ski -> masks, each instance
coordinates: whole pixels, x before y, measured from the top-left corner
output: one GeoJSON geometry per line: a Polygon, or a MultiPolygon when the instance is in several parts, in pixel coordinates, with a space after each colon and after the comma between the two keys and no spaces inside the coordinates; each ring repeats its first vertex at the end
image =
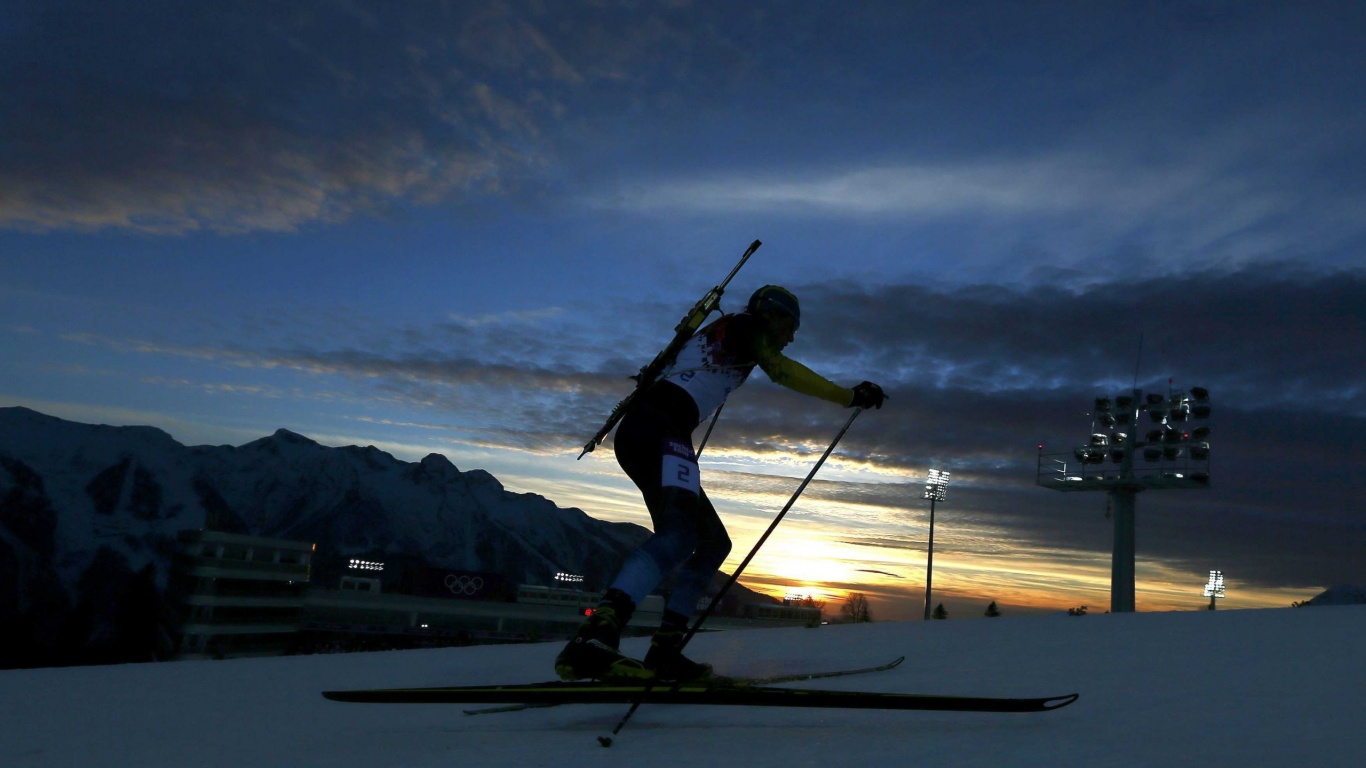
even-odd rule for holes
{"type": "Polygon", "coordinates": [[[621,686],[573,683],[553,683],[536,686],[475,686],[469,687],[331,691],[322,694],[330,700],[355,703],[424,704],[464,703],[611,704],[636,703],[780,707],[1018,713],[1041,712],[1062,708],[1076,701],[1080,694],[1031,698],[1014,698],[827,690],[762,686],[687,686],[647,688],[636,685],[621,686]]]}
{"type": "Polygon", "coordinates": [[[725,287],[744,265],[749,258],[761,245],[761,241],[755,240],[744,253],[740,259],[723,281],[711,289],[683,318],[675,328],[675,337],[652,361],[632,377],[636,382],[636,388],[617,404],[602,427],[584,446],[579,458],[593,451],[606,437],[625,414],[636,396],[652,386],[672,363],[683,346],[700,327],[708,315],[717,309],[725,287]]]}
{"type": "MultiPolygon", "coordinates": [[[[869,667],[826,671],[797,673],[760,677],[720,677],[711,683],[712,686],[722,685],[737,686],[770,685],[863,674],[886,671],[896,668],[906,659],[902,656],[888,663],[869,667]]],[[[560,706],[562,703],[523,703],[464,710],[465,715],[477,715],[502,713],[560,706]]]]}

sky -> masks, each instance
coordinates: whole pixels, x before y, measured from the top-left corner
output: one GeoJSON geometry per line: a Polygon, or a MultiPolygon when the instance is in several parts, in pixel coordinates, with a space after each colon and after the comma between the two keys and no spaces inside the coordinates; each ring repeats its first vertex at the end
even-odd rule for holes
{"type": "MultiPolygon", "coordinates": [[[[862,414],[742,580],[771,594],[806,593],[837,607],[850,590],[870,596],[876,618],[918,618],[923,608],[929,514],[921,493],[928,468],[952,472],[947,501],[936,506],[933,595],[954,617],[979,616],[991,600],[1016,613],[1108,607],[1112,529],[1105,493],[1057,493],[1036,483],[1041,453],[1067,453],[1090,437],[1095,396],[1208,388],[1212,396],[1210,489],[1142,492],[1137,501],[1137,609],[1200,609],[1209,570],[1224,571],[1227,609],[1288,605],[1338,583],[1366,583],[1362,433],[1366,433],[1366,126],[1365,5],[1349,2],[803,3],[799,2],[109,3],[20,0],[0,16],[0,401],[83,422],[157,425],[185,444],[241,444],[285,427],[329,445],[374,445],[410,461],[433,452],[606,520],[649,521],[609,450],[574,458],[694,301],[723,278],[753,239],[765,243],[728,287],[720,306],[735,312],[758,286],[781,283],[802,300],[802,327],[787,354],[844,386],[874,380],[891,395],[886,407],[862,414]]],[[[728,405],[702,458],[703,477],[742,558],[852,412],[778,388],[757,372],[728,405]]]]}

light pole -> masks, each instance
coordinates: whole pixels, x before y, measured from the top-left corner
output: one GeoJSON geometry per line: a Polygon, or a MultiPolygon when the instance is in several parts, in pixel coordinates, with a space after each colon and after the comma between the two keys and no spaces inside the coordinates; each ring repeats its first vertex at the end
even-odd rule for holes
{"type": "Polygon", "coordinates": [[[929,469],[923,498],[930,501],[930,522],[929,531],[924,613],[924,620],[929,621],[931,616],[932,570],[935,515],[935,505],[937,501],[944,501],[946,497],[946,490],[949,480],[949,472],[929,469]]]}
{"type": "Polygon", "coordinates": [[[1208,419],[1211,411],[1208,390],[1196,386],[1187,393],[1169,390],[1169,394],[1150,393],[1145,397],[1138,388],[1116,398],[1098,397],[1095,401],[1090,441],[1067,454],[1044,454],[1040,443],[1036,484],[1059,491],[1108,491],[1113,518],[1111,612],[1133,612],[1135,608],[1135,518],[1136,494],[1144,490],[1210,488],[1208,426],[1189,428],[1189,421],[1208,419]],[[1138,437],[1140,414],[1147,413],[1153,426],[1142,441],[1138,437]],[[1107,459],[1118,467],[1104,469],[1107,459]]]}

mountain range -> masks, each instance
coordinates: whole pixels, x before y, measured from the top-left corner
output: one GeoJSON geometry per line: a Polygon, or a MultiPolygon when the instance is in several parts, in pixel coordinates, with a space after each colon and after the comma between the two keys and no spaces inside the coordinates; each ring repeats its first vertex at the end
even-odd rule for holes
{"type": "Polygon", "coordinates": [[[463,471],[435,452],[416,463],[402,461],[374,447],[328,447],[286,429],[241,446],[185,446],[155,427],[90,425],[66,421],[21,407],[0,408],[0,627],[0,667],[120,660],[121,628],[145,615],[148,595],[164,596],[179,530],[206,529],[317,543],[312,583],[334,583],[350,557],[381,559],[401,567],[434,567],[498,573],[512,583],[552,584],[558,570],[582,574],[585,588],[602,589],[629,550],[649,536],[645,527],[597,520],[576,508],[562,508],[539,495],[509,492],[495,477],[481,470],[463,471]]]}

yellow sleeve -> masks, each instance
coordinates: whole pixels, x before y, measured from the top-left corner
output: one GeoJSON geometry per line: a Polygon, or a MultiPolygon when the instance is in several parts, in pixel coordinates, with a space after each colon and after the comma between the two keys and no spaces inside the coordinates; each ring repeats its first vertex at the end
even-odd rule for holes
{"type": "Polygon", "coordinates": [[[797,361],[790,359],[774,348],[765,340],[760,340],[756,347],[756,357],[758,365],[773,382],[805,395],[813,396],[846,407],[852,402],[853,393],[851,389],[835,384],[797,361]]]}

